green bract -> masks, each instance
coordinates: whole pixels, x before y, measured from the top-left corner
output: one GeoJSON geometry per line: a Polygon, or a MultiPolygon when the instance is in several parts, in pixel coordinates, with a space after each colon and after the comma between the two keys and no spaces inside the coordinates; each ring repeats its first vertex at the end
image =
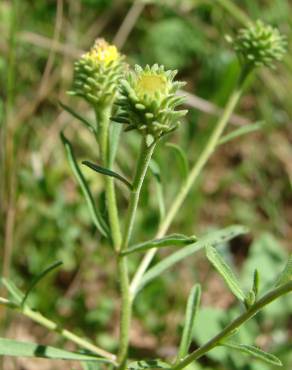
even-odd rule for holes
{"type": "Polygon", "coordinates": [[[274,62],[282,60],[283,57],[286,51],[286,37],[281,34],[278,29],[272,27],[272,26],[264,24],[262,21],[258,20],[255,24],[247,28],[240,30],[236,38],[233,40],[229,38],[232,43],[237,54],[242,64],[250,68],[265,66],[272,68],[274,68],[274,62]]]}
{"type": "Polygon", "coordinates": [[[125,68],[124,57],[120,54],[115,46],[109,44],[103,39],[97,39],[90,51],[81,56],[79,60],[75,62],[73,84],[73,89],[69,93],[73,95],[82,97],[95,107],[104,104],[108,104],[112,102],[118,89],[118,82],[122,75],[122,73],[125,68]]]}
{"type": "Polygon", "coordinates": [[[156,140],[165,134],[170,132],[177,128],[180,124],[179,119],[188,112],[185,110],[174,110],[177,106],[183,103],[184,97],[176,95],[177,90],[186,83],[173,80],[178,71],[165,71],[163,66],[159,66],[156,64],[151,67],[147,65],[144,69],[136,65],[134,71],[129,73],[125,79],[121,81],[120,95],[116,103],[121,107],[119,113],[113,120],[127,125],[126,131],[136,129],[145,135],[150,135],[156,140]]]}

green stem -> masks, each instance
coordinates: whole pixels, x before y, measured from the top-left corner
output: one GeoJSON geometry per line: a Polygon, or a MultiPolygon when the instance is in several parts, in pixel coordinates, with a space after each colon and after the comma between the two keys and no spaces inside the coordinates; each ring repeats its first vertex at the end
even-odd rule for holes
{"type": "Polygon", "coordinates": [[[253,316],[267,305],[281,296],[286,294],[292,291],[292,281],[291,281],[271,291],[264,296],[258,301],[247,311],[242,314],[238,317],[232,322],[228,325],[218,334],[211,339],[205,344],[187,356],[172,368],[172,370],[181,370],[194,361],[198,359],[218,345],[235,330],[247,321],[253,317],[253,316]]]}
{"type": "MultiPolygon", "coordinates": [[[[114,181],[111,177],[105,175],[105,188],[107,207],[110,226],[111,234],[112,239],[115,251],[119,251],[121,244],[121,236],[119,218],[116,199],[114,181]]],[[[108,167],[109,163],[109,123],[111,110],[111,106],[104,108],[102,107],[98,110],[96,112],[98,127],[97,140],[99,144],[101,160],[104,167],[108,167]]]]}
{"type": "Polygon", "coordinates": [[[116,359],[115,355],[108,352],[98,347],[87,340],[82,338],[68,330],[59,327],[59,325],[51,320],[45,317],[40,313],[26,306],[22,309],[18,306],[14,305],[8,300],[4,298],[0,298],[0,304],[3,304],[18,311],[35,322],[48,329],[49,330],[57,333],[64,338],[73,342],[82,348],[88,350],[97,355],[106,358],[110,360],[114,363],[116,359]]]}
{"type": "MultiPolygon", "coordinates": [[[[197,161],[191,170],[187,178],[173,202],[167,215],[160,227],[156,236],[158,238],[163,237],[166,233],[179,209],[184,201],[192,186],[193,186],[205,165],[216,148],[218,143],[227,124],[242,94],[244,83],[249,73],[247,70],[243,70],[240,76],[239,81],[235,89],[229,99],[222,115],[216,125],[212,134],[211,135],[207,144],[203,150],[197,161]]],[[[132,295],[135,295],[140,281],[156,253],[157,249],[154,248],[147,252],[136,272],[131,284],[131,291],[132,295]]]]}
{"type": "MultiPolygon", "coordinates": [[[[131,316],[132,312],[132,299],[130,291],[128,268],[128,257],[123,255],[119,255],[118,260],[118,267],[119,271],[122,301],[120,327],[120,344],[118,356],[118,362],[120,365],[120,369],[124,369],[126,365],[127,354],[128,352],[131,316]]],[[[140,153],[133,182],[133,188],[131,192],[127,214],[123,239],[121,247],[121,251],[126,250],[128,247],[133,228],[135,218],[141,190],[142,186],[155,145],[155,143],[150,146],[147,146],[145,138],[143,136],[141,144],[140,153]]]]}

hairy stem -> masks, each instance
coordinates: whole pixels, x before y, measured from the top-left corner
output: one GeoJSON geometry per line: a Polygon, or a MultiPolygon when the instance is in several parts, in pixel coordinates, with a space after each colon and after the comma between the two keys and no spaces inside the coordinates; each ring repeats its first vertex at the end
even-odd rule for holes
{"type": "Polygon", "coordinates": [[[41,313],[37,312],[26,306],[22,310],[22,308],[12,303],[8,300],[4,298],[0,298],[0,304],[5,305],[18,311],[22,314],[29,318],[33,321],[48,329],[49,330],[57,333],[64,338],[73,342],[83,349],[86,349],[95,354],[101,356],[110,360],[114,363],[116,359],[115,355],[108,352],[98,347],[84,338],[82,338],[70,331],[62,328],[56,323],[42,315],[41,313]]]}
{"type": "MultiPolygon", "coordinates": [[[[194,165],[176,197],[172,203],[171,207],[159,229],[156,237],[159,238],[164,236],[185,199],[191,188],[196,181],[202,170],[215,150],[224,130],[242,94],[244,83],[248,75],[248,72],[244,70],[240,77],[239,82],[229,99],[222,115],[218,121],[206,145],[198,159],[194,165]]],[[[136,295],[137,288],[141,279],[151,262],[156,253],[157,249],[153,248],[145,255],[131,283],[131,291],[132,295],[136,295]]]]}
{"type": "MultiPolygon", "coordinates": [[[[111,236],[114,247],[117,252],[120,248],[121,244],[121,236],[119,218],[116,199],[114,181],[111,177],[105,175],[105,188],[107,207],[110,226],[111,236]]],[[[101,160],[104,167],[108,167],[109,163],[109,124],[111,109],[111,107],[107,108],[102,108],[96,111],[97,121],[98,127],[97,140],[99,144],[101,160]]]]}
{"type": "MultiPolygon", "coordinates": [[[[128,268],[128,257],[123,255],[118,255],[118,265],[120,281],[122,300],[120,328],[120,344],[118,356],[118,362],[120,365],[120,369],[124,369],[126,365],[127,354],[128,352],[131,316],[132,310],[132,299],[130,291],[128,268]]],[[[125,251],[128,247],[133,228],[135,218],[141,190],[142,186],[155,145],[147,146],[144,136],[141,143],[140,153],[133,182],[133,187],[131,192],[127,214],[123,239],[121,247],[121,251],[125,251]]]]}
{"type": "Polygon", "coordinates": [[[267,305],[281,296],[286,294],[292,291],[292,281],[280,286],[269,292],[265,295],[259,300],[251,307],[245,312],[239,316],[232,322],[228,325],[218,334],[211,339],[206,343],[180,361],[179,363],[173,366],[172,370],[180,370],[184,368],[192,362],[198,359],[218,345],[236,329],[253,317],[253,316],[267,305]]]}

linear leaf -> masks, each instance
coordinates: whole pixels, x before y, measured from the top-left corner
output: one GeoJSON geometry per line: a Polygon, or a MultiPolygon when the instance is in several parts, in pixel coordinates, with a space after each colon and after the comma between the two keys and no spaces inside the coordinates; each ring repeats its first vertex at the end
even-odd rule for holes
{"type": "Polygon", "coordinates": [[[86,180],[84,176],[79,167],[75,157],[72,145],[62,132],[61,135],[61,139],[65,148],[69,164],[79,184],[84,196],[86,201],[94,224],[103,236],[109,237],[109,232],[108,227],[102,217],[95,204],[93,197],[86,180]]]}
{"type": "Polygon", "coordinates": [[[189,237],[181,234],[171,234],[167,236],[162,238],[156,239],[151,240],[137,244],[129,248],[125,251],[121,253],[122,255],[126,255],[137,252],[143,252],[150,249],[155,248],[167,247],[174,246],[178,247],[185,246],[189,244],[193,243],[198,239],[194,236],[189,237]]]}
{"type": "Polygon", "coordinates": [[[143,360],[139,361],[133,362],[128,365],[128,369],[131,370],[150,369],[171,369],[171,365],[168,364],[159,360],[143,360]]]}
{"type": "Polygon", "coordinates": [[[119,140],[120,138],[120,134],[122,130],[122,127],[119,125],[111,125],[110,128],[110,141],[109,160],[109,167],[112,168],[113,164],[114,163],[118,147],[119,140]]]}
{"type": "Polygon", "coordinates": [[[165,215],[165,208],[164,195],[161,177],[161,172],[158,164],[152,159],[150,162],[149,167],[154,177],[156,184],[156,197],[158,204],[160,220],[164,219],[165,215]]]}
{"type": "Polygon", "coordinates": [[[239,235],[247,233],[249,231],[246,227],[239,225],[234,225],[220,230],[209,233],[201,238],[196,242],[188,246],[187,246],[165,258],[159,262],[147,271],[141,280],[140,284],[137,289],[138,290],[160,275],[165,271],[180,261],[189,256],[197,252],[208,245],[216,246],[228,241],[239,235]]]}
{"type": "Polygon", "coordinates": [[[132,189],[132,184],[125,178],[119,174],[113,171],[95,164],[91,162],[87,161],[84,161],[81,163],[93,170],[104,175],[116,178],[117,179],[124,183],[131,191],[132,189]]]}
{"type": "Polygon", "coordinates": [[[21,304],[21,306],[24,306],[29,296],[29,295],[35,286],[49,273],[63,264],[63,262],[61,261],[57,261],[50,265],[44,270],[36,276],[35,277],[32,281],[23,298],[21,304]]]}
{"type": "Polygon", "coordinates": [[[227,264],[222,257],[217,251],[216,249],[210,246],[206,246],[206,255],[208,259],[225,281],[228,286],[234,295],[240,300],[244,302],[245,300],[245,295],[242,290],[237,279],[232,270],[227,264]]]}
{"type": "Polygon", "coordinates": [[[257,131],[263,128],[265,124],[266,123],[264,121],[256,122],[256,123],[246,125],[234,130],[230,133],[222,137],[218,144],[218,145],[222,145],[232,140],[241,136],[246,135],[253,132],[257,131]]]}
{"type": "Polygon", "coordinates": [[[77,119],[87,127],[90,131],[94,132],[94,125],[87,120],[68,106],[60,101],[59,100],[59,105],[70,114],[75,118],[77,119]]]}
{"type": "Polygon", "coordinates": [[[288,282],[291,280],[292,280],[292,254],[290,254],[288,258],[288,260],[284,269],[281,273],[277,280],[276,285],[277,286],[279,286],[288,282]]]}
{"type": "Polygon", "coordinates": [[[5,278],[1,278],[1,281],[12,297],[15,301],[15,303],[19,304],[20,305],[24,297],[24,295],[15,285],[12,281],[5,278]]]}
{"type": "Polygon", "coordinates": [[[192,334],[194,323],[198,309],[200,304],[201,294],[201,286],[197,283],[192,289],[188,298],[185,317],[185,321],[181,340],[178,355],[178,361],[184,357],[188,354],[189,349],[192,339],[192,334]]]}
{"type": "Polygon", "coordinates": [[[237,350],[243,353],[248,354],[267,363],[272,364],[278,366],[282,366],[282,362],[277,357],[258,348],[254,346],[249,345],[239,344],[231,342],[227,342],[222,344],[224,346],[232,349],[237,350]]]}
{"type": "Polygon", "coordinates": [[[176,155],[179,162],[180,168],[181,166],[181,171],[183,179],[186,179],[188,175],[189,171],[189,166],[186,154],[182,148],[178,145],[173,143],[167,143],[166,146],[172,149],[176,155]]]}
{"type": "Polygon", "coordinates": [[[90,354],[85,354],[81,353],[71,352],[53,347],[28,342],[24,342],[15,340],[0,338],[0,355],[22,357],[34,357],[52,359],[70,360],[83,361],[96,361],[106,363],[110,363],[110,361],[90,354]]]}

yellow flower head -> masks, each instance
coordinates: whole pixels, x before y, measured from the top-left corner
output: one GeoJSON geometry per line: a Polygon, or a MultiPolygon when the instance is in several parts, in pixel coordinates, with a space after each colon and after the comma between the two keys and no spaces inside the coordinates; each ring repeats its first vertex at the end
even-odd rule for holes
{"type": "Polygon", "coordinates": [[[116,47],[116,46],[108,44],[104,39],[100,38],[96,40],[94,45],[89,52],[87,52],[84,56],[84,58],[90,60],[94,63],[101,63],[106,65],[113,61],[115,61],[119,59],[120,55],[116,47]]]}
{"type": "Polygon", "coordinates": [[[147,72],[140,75],[136,82],[136,88],[135,90],[138,97],[141,98],[146,94],[148,96],[154,98],[155,94],[159,93],[165,95],[168,93],[169,89],[169,83],[165,75],[156,75],[149,72],[147,74],[147,72]]]}

